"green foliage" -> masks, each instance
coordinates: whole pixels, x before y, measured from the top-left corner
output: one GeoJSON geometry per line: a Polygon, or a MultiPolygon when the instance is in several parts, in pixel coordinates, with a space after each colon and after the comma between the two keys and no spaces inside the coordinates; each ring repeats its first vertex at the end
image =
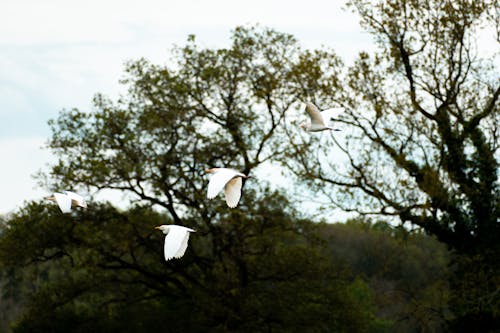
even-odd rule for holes
{"type": "MultiPolygon", "coordinates": [[[[406,225],[418,226],[476,264],[479,270],[474,274],[464,274],[468,270],[459,259],[455,278],[466,275],[469,286],[476,286],[473,299],[468,299],[461,288],[455,290],[457,305],[451,306],[458,318],[463,316],[472,322],[468,327],[482,326],[470,318],[480,316],[481,311],[500,327],[500,317],[494,315],[500,297],[497,284],[484,283],[483,274],[489,281],[500,275],[499,259],[500,217],[499,150],[498,132],[500,121],[499,103],[500,90],[498,52],[487,56],[480,50],[495,40],[478,42],[483,30],[495,33],[498,43],[499,31],[498,0],[489,1],[351,0],[347,5],[359,15],[361,24],[376,40],[379,49],[371,54],[361,52],[353,65],[342,71],[341,84],[335,94],[347,110],[338,121],[344,125],[345,138],[336,136],[324,141],[305,140],[299,136],[290,136],[295,149],[284,163],[301,179],[308,179],[307,185],[325,194],[334,207],[367,215],[377,215],[395,219],[406,225]],[[496,298],[487,305],[481,299],[496,298]],[[480,303],[482,310],[478,312],[475,305],[480,303]],[[338,160],[347,161],[339,167],[338,160]]],[[[452,286],[460,286],[462,281],[453,281],[452,286]]]]}
{"type": "MultiPolygon", "coordinates": [[[[256,330],[248,326],[270,316],[273,329],[290,329],[291,322],[300,326],[343,327],[356,315],[342,315],[343,306],[337,307],[337,302],[350,302],[349,297],[338,296],[342,289],[326,289],[327,282],[344,281],[327,266],[317,266],[321,261],[320,252],[301,235],[296,212],[284,195],[268,190],[266,180],[247,180],[238,210],[229,210],[220,199],[209,203],[206,197],[206,179],[204,168],[215,166],[233,167],[246,173],[258,172],[261,166],[272,166],[286,151],[286,118],[301,99],[316,89],[330,90],[337,83],[336,70],[341,63],[332,51],[302,51],[293,37],[270,29],[236,28],[232,36],[232,45],[226,49],[200,49],[192,36],[184,47],[174,49],[172,64],[158,67],[143,60],[128,63],[123,83],[129,86],[129,95],[114,103],[100,94],[94,98],[94,111],[68,110],[51,122],[52,132],[49,147],[59,158],[46,178],[52,188],[116,189],[128,192],[143,206],[154,206],[164,212],[164,223],[182,224],[197,230],[187,256],[164,267],[161,263],[161,245],[152,243],[152,229],[143,225],[150,217],[140,212],[137,216],[110,210],[88,212],[80,217],[86,221],[71,229],[67,242],[61,242],[63,249],[46,249],[74,265],[74,278],[64,280],[63,288],[76,291],[52,300],[53,288],[38,293],[41,302],[69,303],[86,290],[105,285],[112,291],[114,284],[108,281],[118,270],[128,273],[119,281],[130,284],[141,281],[130,297],[139,301],[142,297],[157,297],[172,294],[194,300],[190,303],[204,321],[218,330],[256,330]],[[260,306],[261,298],[280,301],[272,292],[277,290],[279,295],[295,290],[288,301],[298,306],[274,316],[277,308],[260,306]],[[79,250],[68,256],[66,245],[76,241],[79,250]],[[331,321],[318,319],[319,315],[330,312],[339,314],[331,321]],[[322,287],[321,297],[312,289],[322,287]],[[304,319],[298,315],[299,311],[308,316],[304,319]],[[86,237],[76,239],[75,232],[86,237]],[[324,311],[316,313],[316,306],[324,311]],[[91,272],[96,278],[88,279],[91,272]]],[[[106,302],[106,294],[100,296],[103,303],[112,302],[113,293],[106,302]]],[[[43,240],[37,239],[32,244],[40,245],[43,240]]],[[[43,253],[49,260],[56,258],[43,253]]]]}
{"type": "MultiPolygon", "coordinates": [[[[373,222],[355,219],[349,221],[345,224],[324,224],[319,226],[320,237],[327,240],[327,250],[343,261],[346,266],[350,268],[354,276],[362,277],[369,288],[364,292],[362,284],[360,293],[372,293],[377,317],[374,321],[379,323],[379,329],[389,328],[393,331],[401,331],[410,332],[415,330],[434,331],[441,331],[451,316],[448,307],[450,294],[448,285],[450,256],[445,246],[434,239],[419,233],[403,233],[384,222],[373,222]]],[[[370,303],[364,302],[365,306],[370,303]]]]}
{"type": "Polygon", "coordinates": [[[500,234],[499,224],[498,137],[500,84],[496,53],[492,59],[483,59],[475,46],[480,29],[498,27],[499,17],[493,18],[488,14],[495,5],[494,1],[370,1],[349,1],[349,7],[359,14],[362,25],[377,39],[379,50],[373,54],[361,52],[353,65],[340,72],[342,84],[335,93],[347,110],[338,121],[344,124],[346,137],[319,142],[290,136],[296,148],[285,163],[299,176],[309,180],[309,184],[325,192],[335,206],[362,213],[397,217],[403,223],[409,223],[419,226],[459,252],[473,255],[495,245],[500,234]],[[347,163],[343,166],[338,166],[339,154],[347,163]],[[301,149],[305,146],[313,149],[301,149]]]}
{"type": "Polygon", "coordinates": [[[212,237],[198,233],[192,235],[187,255],[181,260],[165,262],[162,257],[163,234],[153,231],[153,226],[169,220],[167,216],[144,207],[137,207],[121,213],[110,206],[96,204],[86,212],[79,212],[70,216],[61,214],[52,206],[33,202],[8,222],[8,226],[0,240],[0,259],[6,269],[3,277],[9,281],[9,290],[20,290],[27,300],[25,311],[15,326],[14,332],[44,331],[57,332],[68,330],[102,332],[112,330],[136,332],[158,329],[167,323],[163,331],[204,331],[209,328],[219,331],[321,331],[366,331],[375,318],[372,296],[360,280],[350,284],[348,271],[338,270],[325,255],[320,245],[299,231],[313,227],[308,221],[294,221],[290,216],[274,209],[277,201],[286,200],[277,194],[256,212],[240,213],[234,210],[230,223],[221,223],[216,226],[219,233],[226,235],[225,249],[214,255],[210,254],[212,237]],[[259,219],[259,214],[265,214],[266,220],[259,219]]]}
{"type": "Polygon", "coordinates": [[[450,303],[459,318],[451,322],[450,329],[457,331],[478,331],[478,326],[483,331],[497,331],[500,326],[500,281],[498,257],[499,249],[490,249],[481,254],[470,256],[461,255],[454,258],[455,275],[451,282],[453,290],[457,291],[451,295],[450,303]]]}
{"type": "Polygon", "coordinates": [[[9,293],[20,295],[26,300],[23,313],[14,324],[14,332],[112,331],[139,332],[155,330],[200,332],[209,330],[218,331],[258,332],[263,331],[301,332],[305,331],[386,332],[394,330],[439,329],[444,320],[431,314],[431,310],[445,312],[447,251],[435,241],[421,234],[410,234],[403,241],[388,224],[353,221],[346,224],[315,224],[305,220],[295,220],[277,207],[286,199],[275,193],[264,206],[255,203],[256,212],[231,211],[231,222],[217,224],[218,232],[226,235],[225,249],[215,256],[210,254],[213,237],[196,233],[192,235],[187,253],[182,260],[164,262],[162,252],[163,234],[153,230],[153,226],[168,222],[168,216],[140,206],[121,212],[110,206],[95,204],[86,211],[63,216],[52,204],[32,203],[10,219],[0,241],[0,259],[4,268],[3,275],[9,293]]]}
{"type": "Polygon", "coordinates": [[[159,66],[142,59],[127,64],[124,82],[129,93],[116,102],[96,94],[93,111],[67,110],[49,123],[53,131],[48,145],[59,161],[41,178],[52,189],[119,190],[131,195],[133,203],[125,212],[106,204],[93,203],[87,211],[62,216],[55,206],[33,201],[16,214],[4,219],[0,239],[0,260],[4,292],[23,303],[23,312],[13,324],[14,332],[113,331],[317,332],[439,331],[447,321],[453,327],[484,323],[495,328],[498,312],[498,165],[498,81],[485,62],[475,62],[470,42],[478,23],[491,21],[490,2],[440,3],[415,1],[350,1],[366,28],[374,34],[381,48],[374,56],[363,52],[349,69],[329,50],[303,51],[293,36],[268,29],[239,27],[234,30],[230,47],[222,49],[202,49],[191,36],[184,47],[174,48],[171,64],[159,66]],[[278,164],[286,167],[308,189],[325,195],[335,206],[360,213],[381,215],[417,225],[457,251],[450,270],[448,252],[432,238],[381,222],[373,224],[360,220],[341,225],[314,224],[300,213],[286,189],[270,190],[270,183],[259,177],[247,180],[239,209],[229,210],[221,199],[207,201],[205,167],[231,167],[253,175],[278,164]],[[348,109],[339,121],[347,127],[345,141],[332,136],[305,136],[294,125],[297,109],[304,101],[313,101],[322,108],[339,104],[348,109]],[[162,253],[163,235],[152,227],[167,223],[181,224],[196,229],[183,260],[164,261],[162,253]],[[340,167],[336,153],[344,153],[346,165],[340,167]]]}

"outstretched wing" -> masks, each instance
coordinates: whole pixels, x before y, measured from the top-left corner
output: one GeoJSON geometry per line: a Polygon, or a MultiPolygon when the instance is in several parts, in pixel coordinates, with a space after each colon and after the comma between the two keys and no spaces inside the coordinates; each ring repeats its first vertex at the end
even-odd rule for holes
{"type": "Polygon", "coordinates": [[[65,191],[66,194],[70,199],[75,201],[78,206],[86,208],[87,206],[85,199],[80,195],[76,193],[69,191],[65,191]]]}
{"type": "Polygon", "coordinates": [[[229,181],[225,186],[225,197],[228,207],[232,208],[236,207],[241,197],[242,181],[242,177],[237,176],[229,181]]]}
{"type": "Polygon", "coordinates": [[[311,120],[311,124],[314,125],[319,125],[326,126],[321,113],[315,105],[311,103],[307,103],[306,106],[305,110],[309,115],[311,120]]]}
{"type": "Polygon", "coordinates": [[[211,176],[208,186],[207,195],[207,199],[212,199],[217,196],[217,195],[225,186],[230,180],[238,174],[236,171],[230,169],[222,168],[211,176]]]}
{"type": "Polygon", "coordinates": [[[185,235],[181,243],[181,245],[174,257],[176,258],[180,258],[184,255],[188,245],[188,241],[190,233],[191,232],[186,231],[185,234],[185,235]]]}
{"type": "Polygon", "coordinates": [[[321,111],[321,113],[322,119],[327,123],[331,120],[335,120],[346,110],[343,108],[332,108],[321,111]]]}
{"type": "Polygon", "coordinates": [[[71,210],[71,199],[68,195],[60,193],[54,193],[54,196],[57,203],[59,207],[63,213],[69,213],[71,210]]]}
{"type": "Polygon", "coordinates": [[[182,246],[183,241],[187,232],[176,228],[171,228],[165,238],[164,251],[165,260],[169,260],[175,257],[182,246]]]}
{"type": "Polygon", "coordinates": [[[174,225],[169,225],[168,233],[165,238],[164,251],[165,260],[169,260],[173,258],[179,258],[183,256],[187,248],[188,241],[190,232],[194,232],[194,230],[185,227],[174,225]]]}

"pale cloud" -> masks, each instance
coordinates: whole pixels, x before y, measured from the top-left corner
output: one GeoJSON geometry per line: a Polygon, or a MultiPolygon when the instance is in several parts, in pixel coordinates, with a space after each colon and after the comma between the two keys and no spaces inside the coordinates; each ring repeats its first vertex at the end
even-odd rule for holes
{"type": "Polygon", "coordinates": [[[43,190],[36,187],[36,183],[31,176],[53,159],[48,151],[40,149],[46,140],[46,138],[34,137],[36,138],[27,138],[0,140],[0,155],[3,161],[2,166],[2,172],[0,172],[0,184],[2,184],[2,190],[0,193],[0,214],[7,213],[19,207],[26,201],[41,199],[46,194],[43,190]]]}
{"type": "MultiPolygon", "coordinates": [[[[230,31],[237,26],[258,24],[294,35],[305,48],[316,48],[323,45],[333,48],[349,65],[360,50],[374,51],[373,39],[359,28],[357,15],[342,9],[344,1],[319,0],[298,1],[272,0],[237,1],[233,0],[105,0],[74,1],[60,0],[1,0],[0,5],[0,155],[10,162],[1,165],[0,213],[11,210],[24,200],[40,197],[42,192],[33,188],[35,183],[30,176],[52,159],[50,152],[38,149],[49,134],[47,120],[56,117],[60,109],[76,107],[85,110],[90,110],[93,94],[101,92],[115,100],[126,89],[117,83],[123,74],[124,61],[143,57],[155,63],[166,64],[173,44],[182,45],[189,34],[195,34],[199,44],[205,47],[223,47],[229,44],[230,31]]],[[[479,55],[498,55],[494,32],[488,29],[481,32],[477,50],[479,55]]],[[[114,193],[111,197],[120,202],[119,194],[114,193]]],[[[499,57],[495,58],[497,69],[499,57]]]]}
{"type": "MultiPolygon", "coordinates": [[[[123,64],[128,60],[144,57],[156,63],[165,63],[168,59],[168,50],[175,44],[183,44],[188,34],[195,34],[199,43],[207,47],[219,47],[228,45],[230,32],[237,25],[257,23],[294,34],[305,47],[331,46],[346,60],[352,59],[356,53],[370,45],[369,36],[361,32],[354,15],[341,9],[341,2],[321,1],[316,0],[308,1],[307,6],[298,1],[263,1],[242,2],[226,0],[204,1],[191,0],[177,1],[92,1],[80,2],[51,0],[47,1],[3,0],[0,6],[0,84],[11,90],[0,102],[0,117],[7,113],[29,118],[24,129],[19,127],[19,136],[48,134],[46,119],[53,118],[61,108],[77,107],[88,110],[93,95],[99,91],[115,99],[124,89],[117,83],[123,72],[123,64]]],[[[10,135],[12,131],[3,130],[9,125],[4,122],[0,127],[0,137],[10,135]]]]}
{"type": "MultiPolygon", "coordinates": [[[[356,16],[341,9],[342,1],[311,0],[307,1],[271,1],[265,0],[245,1],[223,0],[204,1],[200,0],[91,1],[35,0],[1,0],[0,5],[0,152],[10,162],[1,166],[0,213],[9,211],[26,200],[39,198],[44,194],[42,190],[34,188],[35,182],[30,176],[53,158],[48,151],[39,149],[50,133],[46,120],[56,117],[60,109],[76,107],[85,110],[91,109],[91,100],[95,93],[101,92],[115,100],[126,89],[117,83],[123,74],[123,66],[126,61],[143,57],[155,63],[165,64],[169,58],[169,51],[174,44],[182,45],[189,34],[195,34],[200,45],[204,47],[224,47],[229,45],[230,32],[237,26],[258,24],[293,34],[305,48],[314,48],[324,45],[331,47],[349,63],[360,50],[371,47],[371,38],[359,29],[356,16]]],[[[120,201],[116,193],[111,196],[115,202],[120,201]]]]}
{"type": "Polygon", "coordinates": [[[102,1],[103,6],[94,1],[3,1],[0,17],[0,39],[4,45],[41,45],[49,43],[66,43],[99,41],[103,42],[110,41],[114,42],[126,40],[130,37],[126,28],[122,26],[112,10],[106,9],[103,5],[109,3],[102,1]]]}
{"type": "Polygon", "coordinates": [[[214,39],[220,42],[227,36],[229,30],[238,25],[258,23],[295,34],[300,38],[303,32],[311,37],[315,34],[322,37],[321,44],[329,44],[337,38],[342,38],[347,33],[351,42],[356,42],[355,34],[361,36],[357,17],[348,11],[341,10],[343,1],[310,0],[305,3],[301,1],[279,1],[257,0],[247,2],[228,0],[203,1],[197,0],[169,1],[95,1],[22,1],[4,0],[0,8],[0,45],[33,45],[87,43],[107,43],[116,44],[141,41],[163,36],[164,46],[168,47],[173,38],[177,43],[191,33],[200,35],[201,39],[211,43],[214,39]],[[150,35],[143,35],[140,31],[147,31],[150,35]],[[214,29],[219,30],[218,34],[214,36],[214,29]]]}

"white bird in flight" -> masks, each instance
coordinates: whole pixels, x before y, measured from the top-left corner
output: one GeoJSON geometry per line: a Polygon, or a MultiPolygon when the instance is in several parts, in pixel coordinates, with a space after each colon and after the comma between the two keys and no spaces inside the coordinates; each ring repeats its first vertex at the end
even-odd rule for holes
{"type": "Polygon", "coordinates": [[[181,258],[184,254],[187,248],[189,236],[191,232],[195,232],[195,230],[185,227],[177,225],[161,225],[154,228],[160,230],[165,234],[164,253],[165,260],[167,261],[173,258],[181,258]]]}
{"type": "Polygon", "coordinates": [[[339,114],[344,111],[344,108],[333,108],[324,110],[320,112],[314,104],[310,103],[306,103],[305,111],[309,114],[310,118],[310,122],[306,121],[298,125],[303,129],[308,132],[317,132],[326,130],[341,131],[326,125],[331,118],[335,118],[339,114]]]}
{"type": "Polygon", "coordinates": [[[235,170],[227,168],[212,168],[204,170],[208,173],[212,174],[211,178],[208,185],[207,198],[212,199],[216,197],[220,191],[224,188],[226,202],[228,207],[232,208],[236,207],[241,197],[242,181],[243,178],[251,178],[248,176],[235,170]]]}
{"type": "Polygon", "coordinates": [[[47,198],[49,200],[56,202],[63,213],[69,213],[72,207],[78,207],[87,208],[87,204],[84,198],[80,195],[70,191],[63,191],[63,193],[54,193],[54,195],[47,198]]]}

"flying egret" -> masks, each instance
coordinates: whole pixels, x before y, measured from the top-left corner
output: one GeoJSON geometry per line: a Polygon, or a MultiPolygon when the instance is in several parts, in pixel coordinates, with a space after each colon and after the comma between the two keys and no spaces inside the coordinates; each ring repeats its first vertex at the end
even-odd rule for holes
{"type": "Polygon", "coordinates": [[[320,112],[314,104],[310,103],[306,103],[305,111],[309,114],[310,122],[306,121],[298,125],[303,129],[308,132],[317,132],[327,130],[339,131],[341,130],[327,126],[328,121],[332,118],[334,118],[345,109],[341,108],[333,108],[324,110],[320,112]]]}
{"type": "Polygon", "coordinates": [[[235,170],[227,168],[212,168],[204,170],[208,173],[212,174],[211,178],[208,185],[207,198],[211,199],[215,198],[220,191],[224,188],[225,193],[225,197],[228,207],[232,208],[236,207],[241,197],[242,181],[243,178],[251,178],[248,176],[235,170]]]}
{"type": "Polygon", "coordinates": [[[63,213],[68,213],[71,211],[71,207],[77,207],[87,208],[87,204],[84,198],[80,195],[70,191],[63,191],[63,193],[54,193],[54,195],[47,198],[49,200],[56,202],[63,213]]]}
{"type": "Polygon", "coordinates": [[[185,227],[177,225],[161,225],[154,228],[160,230],[165,234],[164,253],[165,260],[167,261],[173,258],[181,258],[184,254],[187,248],[189,236],[190,232],[195,232],[195,230],[185,227]]]}

